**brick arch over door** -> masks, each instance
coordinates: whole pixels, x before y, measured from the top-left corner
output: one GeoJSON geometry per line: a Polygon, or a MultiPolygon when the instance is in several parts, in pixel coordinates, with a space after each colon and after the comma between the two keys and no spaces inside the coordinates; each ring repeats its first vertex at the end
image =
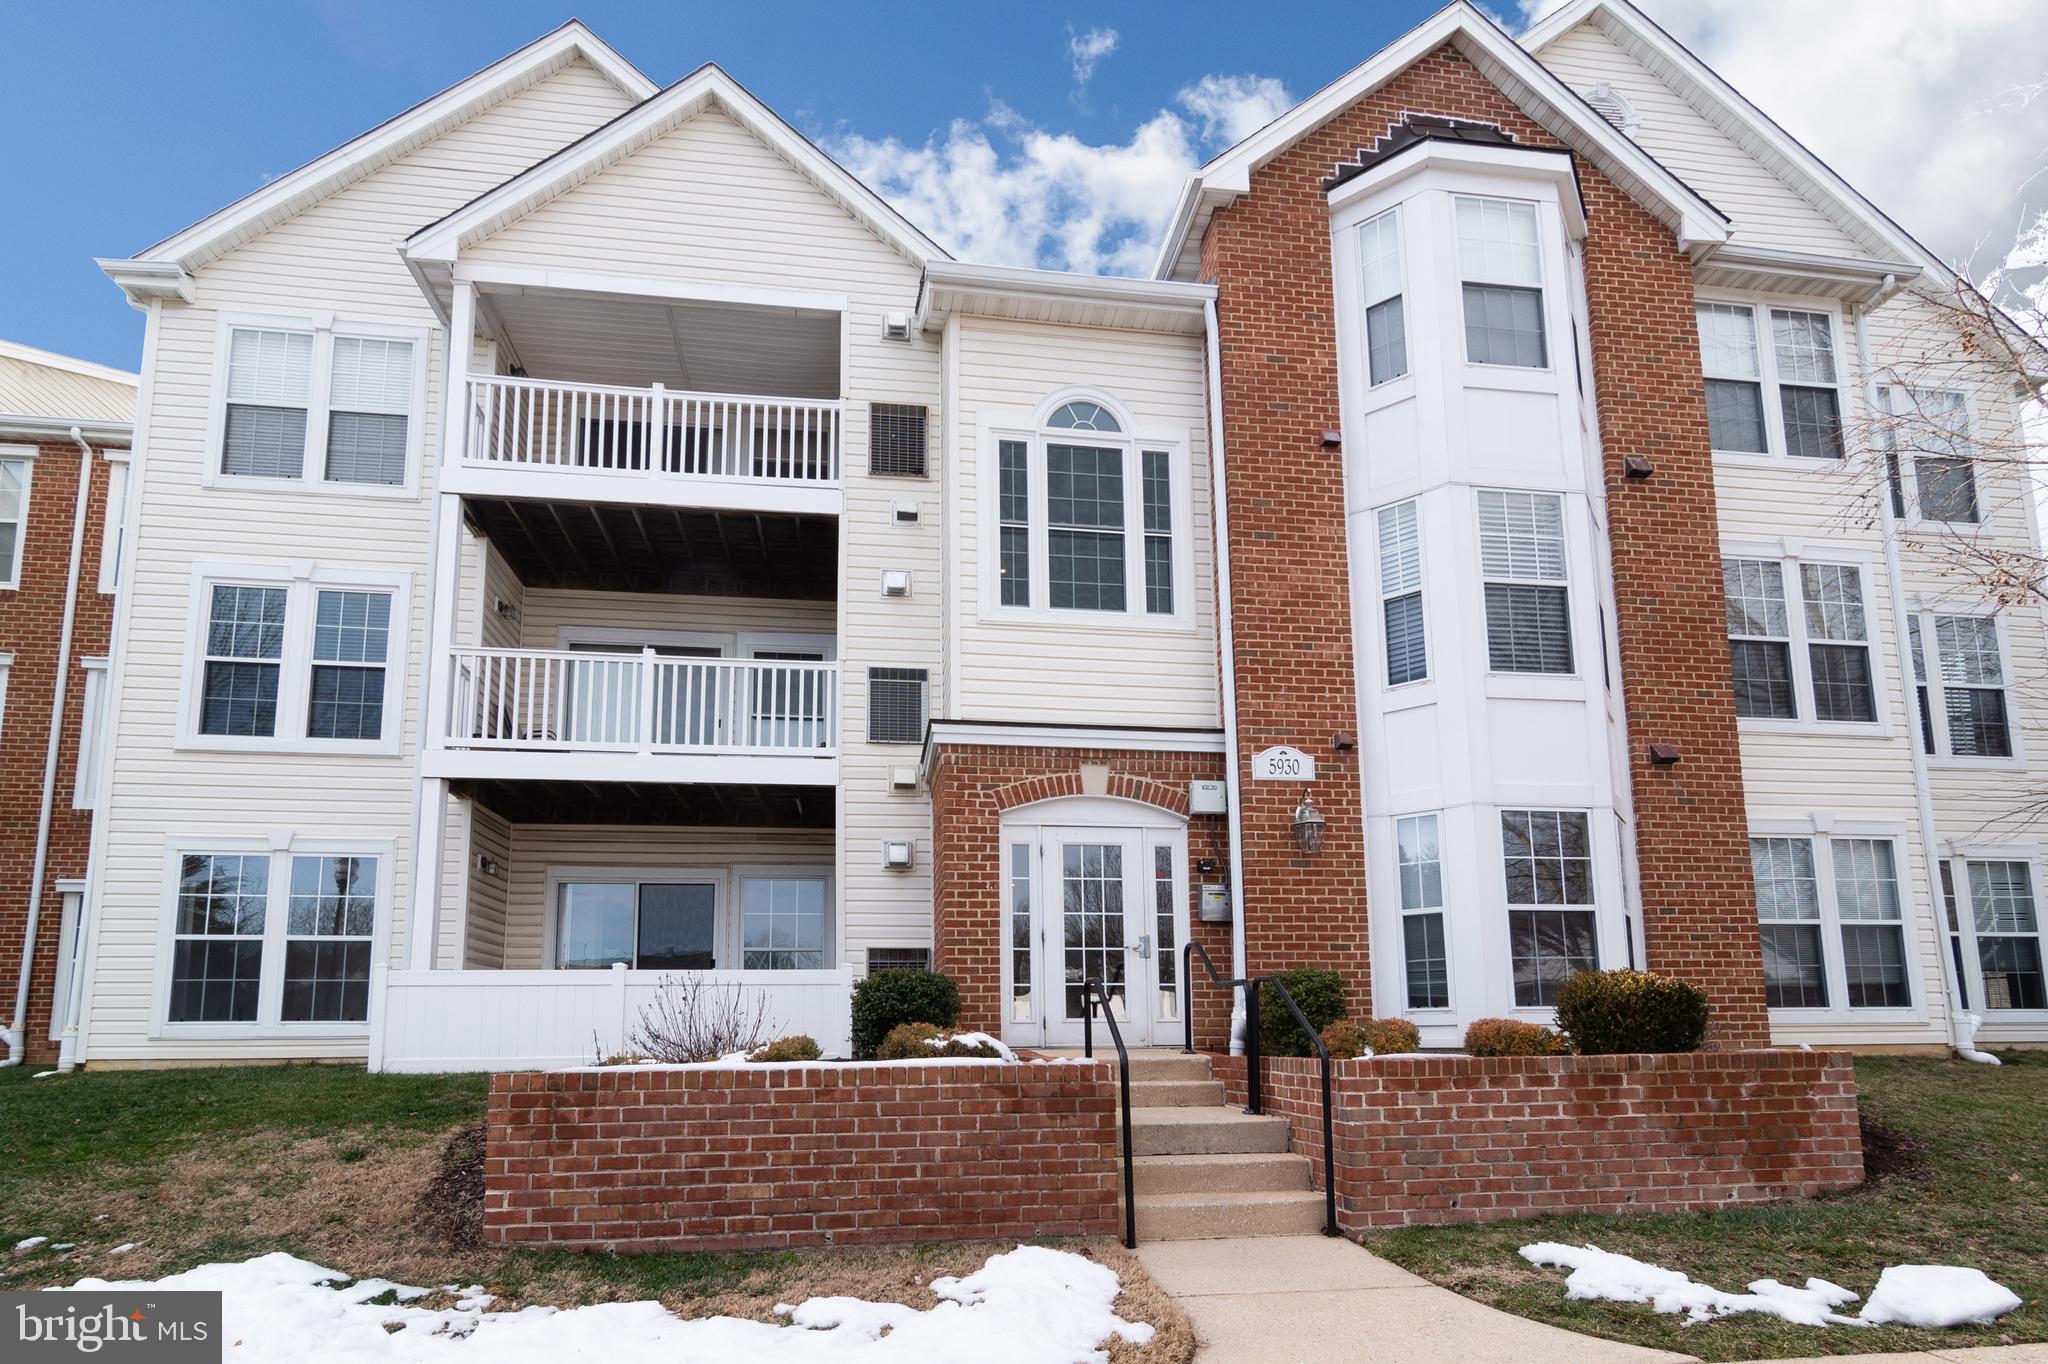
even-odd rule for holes
{"type": "MultiPolygon", "coordinates": [[[[1056,799],[1087,795],[1078,770],[1023,779],[997,790],[993,797],[999,812],[1007,812],[1021,806],[1056,799]]],[[[1104,797],[1134,801],[1152,806],[1173,815],[1185,818],[1188,812],[1188,794],[1185,786],[1177,787],[1129,773],[1111,771],[1104,797]]]]}

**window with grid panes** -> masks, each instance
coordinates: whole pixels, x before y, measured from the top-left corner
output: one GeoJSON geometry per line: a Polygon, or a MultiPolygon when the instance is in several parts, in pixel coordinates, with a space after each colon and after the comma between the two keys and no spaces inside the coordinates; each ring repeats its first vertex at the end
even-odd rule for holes
{"type": "Polygon", "coordinates": [[[1832,722],[1870,722],[1876,719],[1872,671],[1860,571],[1851,565],[1801,563],[1800,572],[1816,720],[1832,722]]]}
{"type": "Polygon", "coordinates": [[[210,593],[199,731],[210,736],[268,736],[276,734],[277,702],[282,665],[287,593],[286,588],[215,583],[210,593]]]}
{"type": "Polygon", "coordinates": [[[1933,617],[1936,651],[1950,754],[1960,757],[2011,757],[2013,752],[1997,620],[1991,617],[1937,615],[1933,617]]]}
{"type": "Polygon", "coordinates": [[[1547,1007],[1555,1004],[1558,988],[1576,971],[1597,969],[1595,898],[1587,816],[1583,811],[1505,810],[1501,814],[1511,957],[1516,1007],[1547,1007]]]}
{"type": "Polygon", "coordinates": [[[1888,840],[1837,838],[1831,840],[1834,869],[1834,892],[1840,928],[1848,1002],[1850,1008],[1903,1008],[1911,1005],[1902,911],[1892,845],[1888,840]]]}
{"type": "Polygon", "coordinates": [[[1438,815],[1430,814],[1403,818],[1396,820],[1396,845],[1402,917],[1406,1003],[1409,1010],[1449,1008],[1448,961],[1438,815]]]}
{"type": "Polygon", "coordinates": [[[1782,565],[1776,560],[1724,560],[1724,588],[1737,716],[1756,718],[1797,719],[1791,660],[1791,624],[1785,599],[1782,565]]]}
{"type": "Polygon", "coordinates": [[[1827,1008],[1828,996],[1819,887],[1811,839],[1792,837],[1758,837],[1750,841],[1761,934],[1768,1008],[1827,1008]]]}
{"type": "Polygon", "coordinates": [[[2048,988],[2044,988],[2044,977],[2040,927],[2029,864],[2022,861],[1970,861],[1967,865],[1973,924],[1987,1010],[2040,1010],[2048,1007],[2048,988]]]}

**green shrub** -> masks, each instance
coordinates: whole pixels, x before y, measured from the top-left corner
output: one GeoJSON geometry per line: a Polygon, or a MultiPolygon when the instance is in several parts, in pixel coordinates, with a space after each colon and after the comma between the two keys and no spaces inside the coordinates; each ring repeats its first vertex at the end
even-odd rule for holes
{"type": "Polygon", "coordinates": [[[916,969],[887,969],[871,973],[854,985],[851,1010],[853,1051],[857,1059],[875,1058],[879,1044],[894,1028],[905,1023],[923,1023],[942,1028],[952,1027],[958,1019],[959,995],[955,981],[942,973],[916,969]]]}
{"type": "Polygon", "coordinates": [[[1419,1031],[1414,1023],[1404,1019],[1375,1019],[1356,1021],[1342,1018],[1333,1022],[1321,1032],[1322,1041],[1333,1059],[1344,1059],[1364,1055],[1368,1050],[1377,1055],[1412,1053],[1420,1050],[1419,1031]]]}
{"type": "MultiPolygon", "coordinates": [[[[1344,977],[1334,969],[1302,968],[1273,974],[1283,984],[1313,1028],[1318,1033],[1346,1014],[1344,977]]],[[[1314,1049],[1270,982],[1260,986],[1260,1044],[1264,1054],[1276,1056],[1309,1056],[1314,1049]]]]}
{"type": "Polygon", "coordinates": [[[796,1062],[821,1060],[822,1052],[817,1042],[806,1034],[786,1037],[770,1043],[751,1053],[748,1058],[750,1062],[796,1062]]]}
{"type": "Polygon", "coordinates": [[[1567,1049],[1564,1041],[1553,1029],[1514,1019],[1488,1018],[1474,1021],[1467,1029],[1464,1039],[1464,1050],[1471,1056],[1549,1056],[1563,1054],[1567,1049]]]}
{"type": "Polygon", "coordinates": [[[919,1060],[961,1057],[999,1059],[1003,1053],[985,1042],[967,1042],[950,1031],[928,1023],[912,1022],[898,1025],[887,1034],[877,1049],[876,1060],[919,1060]]]}
{"type": "Polygon", "coordinates": [[[1705,1038],[1711,1010],[1704,991],[1690,982],[1635,969],[1576,972],[1561,986],[1556,1003],[1559,1028],[1574,1051],[1584,1055],[1693,1052],[1699,1049],[1705,1038]]]}

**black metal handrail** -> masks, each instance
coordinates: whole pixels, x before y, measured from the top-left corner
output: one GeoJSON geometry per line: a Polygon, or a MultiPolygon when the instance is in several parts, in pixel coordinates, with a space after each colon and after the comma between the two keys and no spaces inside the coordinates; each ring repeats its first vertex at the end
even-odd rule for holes
{"type": "Polygon", "coordinates": [[[1187,1006],[1184,1010],[1185,1030],[1184,1052],[1193,1053],[1192,960],[1198,952],[1211,982],[1224,988],[1245,990],[1246,1007],[1247,1113],[1261,1114],[1262,1076],[1262,1053],[1260,1007],[1261,985],[1272,984],[1279,998],[1314,1047],[1320,1063],[1321,1099],[1325,1176],[1325,1235],[1339,1236],[1336,1211],[1331,1057],[1325,1044],[1279,977],[1271,974],[1226,980],[1218,971],[1206,948],[1191,939],[1184,945],[1182,978],[1189,985],[1187,1006]]]}
{"type": "Polygon", "coordinates": [[[1121,1095],[1124,1228],[1124,1243],[1128,1250],[1136,1247],[1134,1189],[1134,1167],[1129,1055],[1106,994],[1100,981],[1092,978],[1083,981],[1084,1001],[1083,1025],[1084,1057],[1093,1058],[1093,1034],[1092,1021],[1098,1000],[1117,1052],[1121,1095]]]}

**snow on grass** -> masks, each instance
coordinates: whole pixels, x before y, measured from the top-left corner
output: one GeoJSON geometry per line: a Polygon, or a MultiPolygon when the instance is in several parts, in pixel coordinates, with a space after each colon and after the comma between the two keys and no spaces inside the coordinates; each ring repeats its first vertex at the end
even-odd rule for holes
{"type": "Polygon", "coordinates": [[[1872,1325],[1893,1323],[1926,1328],[1940,1328],[1965,1324],[1987,1324],[2022,1305],[2022,1299],[1975,1268],[1950,1266],[1906,1265],[1884,1268],[1860,1318],[1872,1325]]]}
{"type": "Polygon", "coordinates": [[[998,1058],[1007,1062],[1016,1062],[1018,1058],[1013,1050],[998,1038],[983,1032],[958,1032],[948,1035],[927,1039],[925,1045],[935,1049],[943,1049],[954,1041],[969,1046],[984,1046],[993,1050],[998,1058]]]}
{"type": "Polygon", "coordinates": [[[224,1330],[238,1364],[326,1361],[368,1364],[487,1358],[494,1364],[550,1364],[571,1356],[661,1360],[665,1364],[905,1364],[970,1360],[977,1364],[1105,1364],[1104,1342],[1114,1336],[1142,1345],[1154,1335],[1151,1325],[1124,1321],[1113,1312],[1120,1286],[1115,1271],[1082,1257],[1042,1247],[1025,1246],[991,1258],[973,1275],[935,1279],[930,1288],[942,1301],[929,1310],[843,1297],[815,1298],[787,1310],[794,1324],[784,1326],[724,1317],[680,1320],[657,1302],[610,1303],[565,1310],[537,1307],[498,1313],[481,1311],[489,1296],[471,1287],[452,1311],[403,1306],[425,1293],[377,1278],[349,1284],[343,1274],[279,1252],[235,1264],[213,1264],[153,1281],[80,1280],[73,1289],[217,1290],[223,1294],[224,1330]],[[388,1295],[401,1301],[387,1306],[372,1301],[388,1295]]]}
{"type": "Polygon", "coordinates": [[[44,1244],[50,1239],[46,1236],[34,1236],[18,1241],[12,1248],[17,1253],[22,1253],[36,1248],[44,1244]]]}
{"type": "Polygon", "coordinates": [[[127,1253],[136,1248],[137,1243],[127,1243],[111,1248],[108,1252],[109,1255],[119,1255],[127,1253]]]}
{"type": "Polygon", "coordinates": [[[1798,1325],[1821,1326],[1832,1324],[1871,1326],[1894,1323],[1932,1328],[1988,1323],[2021,1305],[2021,1299],[1976,1269],[1944,1266],[1895,1266],[1885,1269],[1861,1314],[1851,1317],[1834,1310],[1858,1299],[1857,1293],[1825,1280],[1810,1277],[1802,1289],[1770,1278],[1749,1283],[1744,1294],[1733,1294],[1693,1281],[1682,1273],[1589,1245],[1578,1247],[1546,1242],[1521,1247],[1519,1254],[1533,1264],[1567,1268],[1567,1298],[1646,1303],[1659,1313],[1685,1313],[1688,1325],[1742,1313],[1765,1313],[1798,1325]]]}

